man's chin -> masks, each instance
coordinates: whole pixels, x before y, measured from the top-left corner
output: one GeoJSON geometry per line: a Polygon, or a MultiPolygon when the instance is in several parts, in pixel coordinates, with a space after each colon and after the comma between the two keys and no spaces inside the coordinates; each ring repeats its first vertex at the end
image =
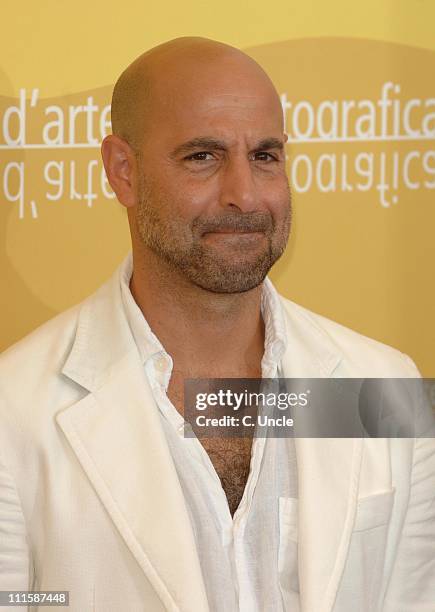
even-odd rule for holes
{"type": "Polygon", "coordinates": [[[234,252],[228,256],[211,252],[207,249],[202,251],[201,256],[197,256],[185,270],[186,275],[195,285],[213,293],[232,294],[247,292],[259,286],[263,281],[276,259],[268,248],[261,253],[251,254],[246,253],[242,254],[234,252]]]}
{"type": "Polygon", "coordinates": [[[191,279],[195,284],[203,289],[214,293],[227,294],[232,294],[243,293],[254,289],[262,283],[270,268],[264,268],[260,270],[250,271],[245,267],[236,269],[229,267],[217,273],[215,272],[212,274],[203,273],[195,274],[195,278],[191,279]]]}

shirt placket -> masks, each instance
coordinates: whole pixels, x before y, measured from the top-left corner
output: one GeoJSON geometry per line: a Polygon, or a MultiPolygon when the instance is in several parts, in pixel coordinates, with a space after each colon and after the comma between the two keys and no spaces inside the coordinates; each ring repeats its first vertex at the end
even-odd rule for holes
{"type": "Polygon", "coordinates": [[[191,426],[171,403],[167,395],[167,390],[172,373],[173,365],[171,357],[163,351],[153,356],[150,367],[152,377],[156,384],[154,390],[159,396],[158,406],[163,415],[173,426],[184,442],[186,450],[207,474],[207,480],[214,494],[215,505],[221,528],[221,540],[223,548],[228,551],[228,555],[232,557],[233,537],[233,523],[225,493],[222,487],[220,479],[205,449],[192,431],[192,438],[185,438],[185,428],[191,426]]]}

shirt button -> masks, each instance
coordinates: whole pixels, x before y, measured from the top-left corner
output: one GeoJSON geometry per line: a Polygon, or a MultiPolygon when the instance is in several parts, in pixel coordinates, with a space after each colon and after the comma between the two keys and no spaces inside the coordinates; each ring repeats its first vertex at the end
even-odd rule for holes
{"type": "Polygon", "coordinates": [[[158,371],[163,372],[167,369],[168,365],[168,363],[167,359],[163,356],[162,356],[158,358],[155,363],[155,366],[158,371]]]}

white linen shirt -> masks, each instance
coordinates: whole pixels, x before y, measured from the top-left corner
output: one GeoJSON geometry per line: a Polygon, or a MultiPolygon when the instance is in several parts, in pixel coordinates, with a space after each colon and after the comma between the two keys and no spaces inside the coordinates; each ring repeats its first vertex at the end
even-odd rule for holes
{"type": "MultiPolygon", "coordinates": [[[[184,437],[185,420],[168,398],[167,391],[173,367],[172,359],[150,328],[128,287],[132,272],[131,252],[123,264],[121,272],[121,292],[126,315],[161,416],[161,422],[177,473],[192,526],[210,609],[211,612],[299,612],[299,594],[297,560],[297,475],[294,442],[292,438],[253,437],[250,471],[242,499],[232,518],[226,496],[217,473],[207,453],[197,438],[184,437]]],[[[262,291],[261,310],[265,326],[265,348],[261,365],[263,378],[274,378],[279,376],[280,361],[287,344],[283,315],[278,295],[271,282],[265,278],[262,291]]]]}

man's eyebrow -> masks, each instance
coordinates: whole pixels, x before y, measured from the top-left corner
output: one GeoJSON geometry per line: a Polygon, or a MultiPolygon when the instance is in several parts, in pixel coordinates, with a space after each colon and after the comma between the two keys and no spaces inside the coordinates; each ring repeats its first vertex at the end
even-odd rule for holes
{"type": "Polygon", "coordinates": [[[252,152],[258,152],[263,150],[278,149],[282,151],[284,150],[284,144],[283,140],[274,137],[270,137],[262,140],[253,150],[252,152]]]}
{"type": "MultiPolygon", "coordinates": [[[[224,141],[211,137],[196,137],[179,145],[172,151],[171,156],[174,157],[189,153],[195,149],[200,149],[209,151],[222,150],[227,150],[227,145],[224,141]]],[[[284,142],[280,138],[270,137],[262,140],[257,144],[251,152],[258,152],[264,150],[277,149],[284,150],[284,142]]]]}
{"type": "Polygon", "coordinates": [[[223,141],[210,137],[197,137],[183,143],[174,149],[171,154],[172,157],[176,157],[185,153],[190,153],[193,149],[216,150],[224,150],[228,147],[223,141]]]}

